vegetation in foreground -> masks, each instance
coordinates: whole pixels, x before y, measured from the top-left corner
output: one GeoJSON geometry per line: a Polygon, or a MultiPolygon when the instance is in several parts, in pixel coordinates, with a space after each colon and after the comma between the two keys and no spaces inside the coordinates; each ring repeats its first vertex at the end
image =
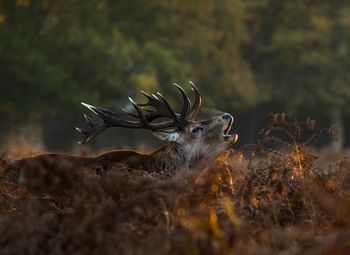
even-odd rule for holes
{"type": "MultiPolygon", "coordinates": [[[[39,169],[25,188],[2,177],[0,187],[1,192],[0,215],[0,243],[2,254],[237,254],[346,254],[350,249],[350,221],[348,216],[350,212],[350,161],[346,159],[319,167],[318,159],[312,152],[310,145],[320,134],[334,130],[314,131],[315,121],[296,122],[281,114],[271,116],[270,125],[262,131],[260,141],[243,151],[229,151],[209,167],[189,172],[182,172],[170,179],[140,171],[133,172],[116,169],[103,176],[97,176],[88,172],[67,173],[62,170],[62,174],[48,173],[39,169]]],[[[6,168],[6,159],[12,155],[4,155],[0,166],[2,170],[6,168]]]]}

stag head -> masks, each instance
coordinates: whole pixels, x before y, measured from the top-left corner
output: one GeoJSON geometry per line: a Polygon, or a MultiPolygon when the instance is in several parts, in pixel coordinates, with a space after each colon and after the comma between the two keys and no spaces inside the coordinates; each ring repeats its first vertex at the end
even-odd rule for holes
{"type": "Polygon", "coordinates": [[[105,129],[111,127],[123,127],[137,129],[147,129],[151,131],[160,139],[175,142],[180,145],[189,161],[193,163],[196,159],[209,158],[215,158],[222,154],[229,144],[236,142],[238,138],[237,134],[231,135],[229,133],[233,123],[233,117],[228,113],[202,120],[195,120],[201,106],[201,97],[198,88],[190,81],[191,88],[195,95],[195,99],[192,106],[189,98],[183,88],[176,84],[174,84],[181,94],[183,99],[183,105],[180,113],[175,112],[161,93],[151,94],[141,91],[143,95],[147,98],[147,102],[142,104],[135,103],[132,98],[128,98],[135,108],[135,112],[123,111],[134,120],[125,119],[122,114],[96,107],[83,103],[82,104],[101,118],[104,122],[100,123],[92,122],[88,116],[84,115],[90,127],[86,129],[77,128],[77,131],[85,135],[85,139],[80,143],[86,143],[105,129]]]}

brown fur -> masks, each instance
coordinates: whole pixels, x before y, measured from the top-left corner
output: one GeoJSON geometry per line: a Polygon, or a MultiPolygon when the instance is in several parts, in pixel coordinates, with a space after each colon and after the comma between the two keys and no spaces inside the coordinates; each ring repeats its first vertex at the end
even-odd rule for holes
{"type": "Polygon", "coordinates": [[[214,159],[222,153],[223,153],[228,144],[235,141],[236,136],[225,137],[227,128],[231,128],[232,120],[223,118],[226,115],[212,117],[208,120],[194,122],[189,124],[183,132],[178,132],[172,136],[165,137],[166,140],[171,140],[168,144],[150,154],[143,154],[135,151],[121,150],[113,151],[92,157],[80,156],[76,156],[65,154],[50,153],[29,158],[25,158],[12,162],[5,171],[5,175],[13,181],[22,184],[33,183],[32,180],[39,176],[56,185],[55,180],[62,175],[66,176],[70,187],[74,188],[74,182],[78,181],[81,175],[81,171],[86,171],[92,175],[97,176],[103,175],[107,172],[113,169],[118,169],[141,170],[166,176],[172,175],[181,170],[194,168],[200,161],[214,159]],[[193,133],[193,129],[200,127],[200,131],[193,133]]]}
{"type": "Polygon", "coordinates": [[[177,166],[182,165],[185,161],[184,155],[176,152],[179,148],[178,144],[174,142],[171,142],[151,154],[143,154],[135,151],[123,150],[116,150],[93,157],[77,156],[60,153],[48,153],[33,157],[25,158],[12,162],[5,170],[5,176],[9,178],[11,181],[18,182],[23,184],[27,183],[28,176],[35,177],[35,174],[42,174],[42,171],[48,171],[52,174],[57,171],[74,174],[78,172],[82,169],[92,172],[97,175],[101,175],[110,170],[117,164],[123,165],[127,168],[132,169],[144,170],[150,172],[166,172],[173,173],[177,170],[177,166]]]}

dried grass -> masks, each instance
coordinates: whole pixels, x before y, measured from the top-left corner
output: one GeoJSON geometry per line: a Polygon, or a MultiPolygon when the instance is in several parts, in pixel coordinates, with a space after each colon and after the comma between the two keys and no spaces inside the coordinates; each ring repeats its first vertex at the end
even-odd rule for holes
{"type": "MultiPolygon", "coordinates": [[[[272,115],[269,126],[263,130],[261,139],[253,147],[248,155],[245,151],[230,151],[205,169],[182,172],[171,178],[164,178],[141,171],[128,172],[121,169],[115,169],[102,176],[91,175],[88,171],[66,172],[64,162],[61,173],[51,173],[41,169],[34,174],[26,187],[20,187],[3,177],[0,184],[1,197],[0,210],[0,245],[2,254],[347,254],[350,249],[350,199],[350,161],[345,159],[322,167],[316,166],[317,158],[310,149],[311,141],[324,133],[331,133],[332,129],[315,131],[314,121],[309,120],[300,123],[282,114],[272,115]],[[310,133],[306,138],[304,132],[310,133]]],[[[0,166],[3,170],[7,163],[3,160],[0,166]]]]}

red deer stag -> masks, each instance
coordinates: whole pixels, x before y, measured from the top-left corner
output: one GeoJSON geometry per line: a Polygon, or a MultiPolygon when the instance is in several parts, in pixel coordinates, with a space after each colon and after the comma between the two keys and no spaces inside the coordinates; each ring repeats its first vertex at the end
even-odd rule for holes
{"type": "Polygon", "coordinates": [[[119,150],[105,153],[95,157],[83,157],[64,154],[43,154],[35,157],[22,159],[11,164],[8,168],[8,174],[23,183],[29,176],[25,173],[33,169],[44,169],[58,173],[57,167],[62,164],[67,168],[88,168],[101,173],[109,170],[116,164],[120,164],[130,169],[136,169],[169,174],[173,174],[180,170],[193,168],[199,163],[216,158],[224,152],[229,144],[236,142],[238,136],[229,134],[234,118],[228,113],[202,120],[195,120],[201,105],[201,99],[200,92],[191,81],[191,88],[195,95],[193,106],[183,88],[178,85],[174,84],[182,95],[183,105],[180,113],[176,113],[161,93],[150,95],[143,91],[142,92],[147,99],[146,103],[138,104],[129,98],[136,112],[123,112],[131,118],[127,119],[122,114],[82,103],[86,107],[103,120],[98,123],[92,121],[88,116],[84,115],[89,125],[87,129],[75,128],[86,137],[81,143],[86,143],[106,129],[112,127],[121,127],[135,129],[148,129],[161,139],[169,141],[166,145],[150,154],[142,154],[135,151],[119,150]]]}

